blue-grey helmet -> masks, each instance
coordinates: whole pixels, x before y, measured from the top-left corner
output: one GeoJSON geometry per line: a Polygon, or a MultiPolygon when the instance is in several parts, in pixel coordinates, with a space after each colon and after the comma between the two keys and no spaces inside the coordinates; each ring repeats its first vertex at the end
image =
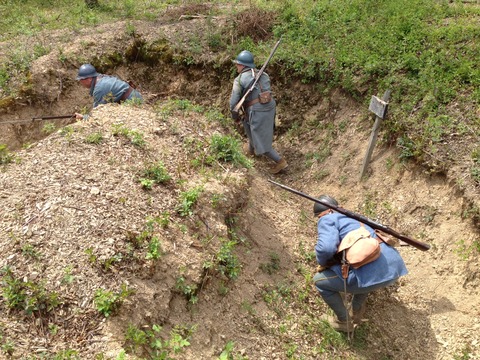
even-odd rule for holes
{"type": "MultiPolygon", "coordinates": [[[[315,202],[313,209],[314,215],[317,216],[324,211],[330,208],[320,203],[315,202]]],[[[322,195],[318,197],[318,200],[336,206],[338,206],[338,202],[332,197],[328,195],[322,195]]]]}
{"type": "Polygon", "coordinates": [[[234,63],[238,64],[243,65],[250,68],[254,68],[256,67],[254,63],[254,58],[252,53],[246,50],[244,50],[240,52],[237,57],[234,61],[234,63]]]}
{"type": "Polygon", "coordinates": [[[80,80],[89,78],[93,77],[97,77],[99,75],[96,70],[94,66],[90,64],[83,64],[79,69],[78,74],[76,78],[76,80],[80,80]]]}

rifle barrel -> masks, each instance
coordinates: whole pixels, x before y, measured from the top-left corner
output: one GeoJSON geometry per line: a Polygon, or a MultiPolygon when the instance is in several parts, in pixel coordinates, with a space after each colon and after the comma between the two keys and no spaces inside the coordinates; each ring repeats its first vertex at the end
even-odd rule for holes
{"type": "Polygon", "coordinates": [[[410,238],[404,235],[400,234],[392,229],[386,226],[376,222],[364,216],[336,206],[315,198],[311,196],[274,181],[268,179],[269,182],[282,188],[293,193],[325,206],[329,208],[345,215],[352,218],[362,222],[376,229],[380,230],[393,236],[418,249],[424,251],[430,250],[430,245],[410,238]]]}
{"type": "Polygon", "coordinates": [[[75,118],[75,114],[71,114],[73,115],[50,116],[38,117],[34,117],[33,116],[31,120],[22,120],[4,121],[0,121],[0,125],[13,124],[23,124],[32,123],[33,121],[55,119],[60,119],[75,118]]]}
{"type": "Polygon", "coordinates": [[[32,120],[44,120],[55,119],[59,119],[74,118],[75,116],[75,114],[69,114],[69,115],[51,116],[50,116],[32,117],[32,120]]]}

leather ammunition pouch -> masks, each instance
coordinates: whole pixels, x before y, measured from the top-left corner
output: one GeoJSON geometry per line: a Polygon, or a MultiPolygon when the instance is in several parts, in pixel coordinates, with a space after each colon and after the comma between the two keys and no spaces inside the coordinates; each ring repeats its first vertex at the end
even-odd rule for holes
{"type": "Polygon", "coordinates": [[[260,103],[263,104],[269,103],[272,99],[272,95],[270,91],[264,91],[259,94],[259,98],[258,98],[260,103]]]}
{"type": "Polygon", "coordinates": [[[374,261],[380,256],[381,249],[380,246],[382,239],[378,238],[373,238],[368,230],[363,225],[358,229],[349,232],[342,240],[337,250],[337,253],[342,253],[342,276],[347,279],[348,273],[350,267],[356,269],[364,265],[374,261]]]}

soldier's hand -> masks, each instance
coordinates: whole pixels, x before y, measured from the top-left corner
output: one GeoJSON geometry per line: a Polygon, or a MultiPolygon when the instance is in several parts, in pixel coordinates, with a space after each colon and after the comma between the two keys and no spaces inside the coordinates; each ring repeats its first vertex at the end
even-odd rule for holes
{"type": "Polygon", "coordinates": [[[326,270],[327,269],[329,268],[321,265],[317,265],[316,270],[316,272],[322,272],[326,270]]]}
{"type": "Polygon", "coordinates": [[[231,118],[236,121],[240,120],[239,119],[239,113],[235,111],[232,110],[231,113],[231,118]]]}

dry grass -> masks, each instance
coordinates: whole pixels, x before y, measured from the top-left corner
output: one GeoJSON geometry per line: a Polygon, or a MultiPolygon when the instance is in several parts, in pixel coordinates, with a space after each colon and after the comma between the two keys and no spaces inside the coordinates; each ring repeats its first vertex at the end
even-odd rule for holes
{"type": "Polygon", "coordinates": [[[251,7],[238,13],[234,18],[234,23],[236,31],[238,37],[249,37],[255,42],[268,39],[272,35],[272,30],[277,18],[277,14],[274,12],[261,9],[255,7],[251,7]]]}

